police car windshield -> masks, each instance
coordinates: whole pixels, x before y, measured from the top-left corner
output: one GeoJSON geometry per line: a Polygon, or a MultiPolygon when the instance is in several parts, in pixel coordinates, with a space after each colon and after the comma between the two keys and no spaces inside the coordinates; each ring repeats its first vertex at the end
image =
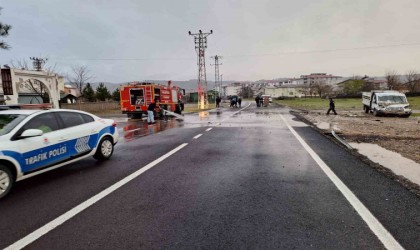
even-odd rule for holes
{"type": "Polygon", "coordinates": [[[24,119],[28,116],[27,115],[19,114],[0,114],[0,136],[7,134],[14,128],[24,119]]]}

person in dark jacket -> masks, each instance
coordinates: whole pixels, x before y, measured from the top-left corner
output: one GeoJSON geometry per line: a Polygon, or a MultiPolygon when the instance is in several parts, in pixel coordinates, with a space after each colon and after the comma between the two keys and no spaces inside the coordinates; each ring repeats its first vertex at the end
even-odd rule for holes
{"type": "Polygon", "coordinates": [[[329,108],[327,112],[327,115],[329,115],[330,111],[333,111],[335,116],[336,115],[337,115],[336,111],[335,110],[335,103],[333,99],[333,98],[330,97],[329,100],[330,100],[329,104],[329,108]]]}
{"type": "Polygon", "coordinates": [[[241,97],[238,97],[238,103],[240,109],[241,107],[241,101],[242,103],[241,97]]]}
{"type": "Polygon", "coordinates": [[[147,111],[148,115],[147,120],[148,124],[150,124],[155,123],[154,118],[154,111],[156,108],[155,100],[151,100],[153,101],[149,104],[147,111]]]}
{"type": "Polygon", "coordinates": [[[221,99],[218,95],[216,98],[216,108],[219,108],[220,106],[221,99]]]}
{"type": "Polygon", "coordinates": [[[257,107],[260,107],[260,99],[258,95],[257,95],[255,99],[257,107]]]}

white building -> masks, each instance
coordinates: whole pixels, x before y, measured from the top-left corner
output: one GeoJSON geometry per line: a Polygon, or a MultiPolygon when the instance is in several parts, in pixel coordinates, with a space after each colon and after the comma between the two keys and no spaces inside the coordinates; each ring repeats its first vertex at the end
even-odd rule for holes
{"type": "Polygon", "coordinates": [[[299,97],[299,98],[305,95],[305,86],[301,85],[283,85],[285,86],[273,87],[265,87],[264,89],[264,93],[265,95],[269,95],[273,98],[284,97],[299,97]]]}
{"type": "Polygon", "coordinates": [[[16,104],[39,104],[43,103],[41,94],[48,94],[49,99],[49,103],[51,103],[53,108],[59,108],[60,92],[64,91],[64,77],[60,76],[56,74],[43,71],[26,70],[6,68],[2,68],[1,71],[0,94],[0,101],[7,105],[16,104]]]}
{"type": "Polygon", "coordinates": [[[323,82],[327,84],[332,86],[336,86],[337,84],[338,83],[342,81],[342,77],[341,76],[327,75],[327,73],[312,73],[309,75],[301,75],[300,78],[303,79],[303,84],[306,85],[311,85],[317,82],[323,82]]]}
{"type": "Polygon", "coordinates": [[[231,85],[221,87],[223,88],[222,96],[223,95],[224,97],[232,95],[237,95],[241,92],[242,86],[243,85],[237,84],[233,84],[231,85]]]}

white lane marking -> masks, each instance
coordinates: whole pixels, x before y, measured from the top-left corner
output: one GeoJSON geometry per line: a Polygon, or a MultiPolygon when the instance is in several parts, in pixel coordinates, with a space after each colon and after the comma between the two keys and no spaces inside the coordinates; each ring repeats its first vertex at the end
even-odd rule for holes
{"type": "Polygon", "coordinates": [[[205,131],[209,131],[213,129],[212,128],[209,128],[205,131]]]}
{"type": "Polygon", "coordinates": [[[238,114],[240,112],[247,108],[252,104],[250,102],[248,105],[238,111],[237,111],[228,117],[225,118],[219,121],[218,120],[219,125],[223,122],[238,114]]]}
{"type": "Polygon", "coordinates": [[[193,138],[193,139],[197,139],[203,135],[204,134],[199,134],[194,137],[193,138]]]}
{"type": "Polygon", "coordinates": [[[38,229],[21,239],[4,249],[10,250],[15,249],[21,249],[33,242],[73,217],[84,210],[91,206],[111,193],[124,185],[145,172],[172,155],[183,148],[188,145],[188,143],[184,143],[162,156],[121,180],[104,190],[75,207],[38,229]]]}
{"type": "Polygon", "coordinates": [[[247,108],[252,104],[250,102],[247,106],[241,109],[233,114],[231,115],[233,116],[237,115],[239,113],[243,110],[247,108]]]}
{"type": "Polygon", "coordinates": [[[334,173],[328,166],[311,148],[297,133],[289,124],[284,117],[280,114],[281,118],[292,133],[298,140],[306,150],[317,163],[324,172],[330,179],[339,190],[363,219],[372,231],[379,239],[384,245],[388,249],[404,249],[396,240],[384,227],[364,205],[352,192],[334,173]]]}

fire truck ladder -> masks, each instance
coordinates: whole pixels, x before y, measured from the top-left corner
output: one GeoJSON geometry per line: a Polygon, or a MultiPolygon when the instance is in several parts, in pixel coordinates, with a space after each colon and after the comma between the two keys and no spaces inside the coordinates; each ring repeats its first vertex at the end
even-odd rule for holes
{"type": "Polygon", "coordinates": [[[152,86],[150,84],[149,86],[145,86],[145,103],[146,105],[151,103],[151,102],[153,98],[152,86]]]}

